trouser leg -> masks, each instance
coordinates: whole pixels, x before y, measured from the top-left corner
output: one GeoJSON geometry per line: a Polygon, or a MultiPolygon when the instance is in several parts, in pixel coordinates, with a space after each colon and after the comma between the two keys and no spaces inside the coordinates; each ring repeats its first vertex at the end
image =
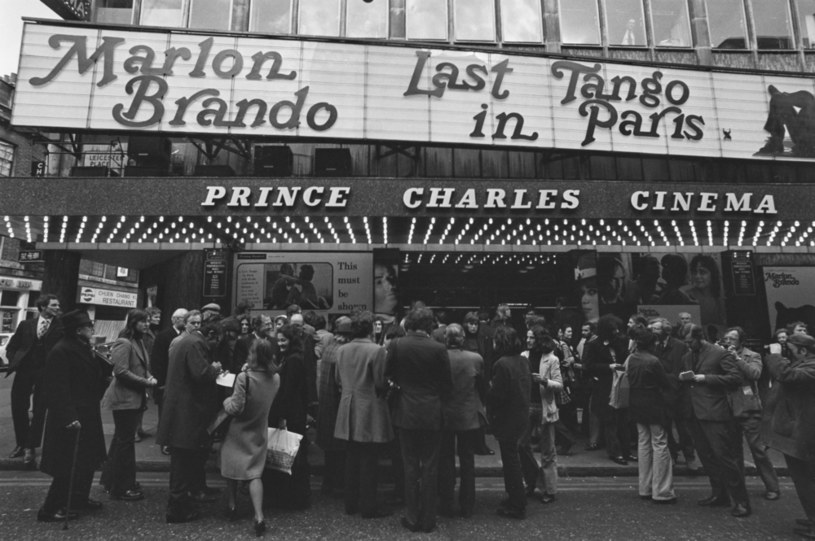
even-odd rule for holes
{"type": "Polygon", "coordinates": [[[656,500],[671,500],[677,498],[673,488],[673,476],[672,461],[668,445],[666,432],[663,426],[658,424],[654,424],[649,426],[650,437],[652,449],[653,470],[652,485],[652,497],[656,500]]]}
{"type": "Polygon", "coordinates": [[[712,495],[718,498],[727,498],[727,493],[721,475],[721,467],[719,463],[718,457],[714,454],[712,445],[704,427],[709,422],[696,419],[692,425],[693,437],[695,444],[697,453],[702,464],[709,479],[712,490],[712,495]]]}
{"type": "Polygon", "coordinates": [[[555,442],[555,423],[542,423],[540,443],[541,453],[541,468],[543,479],[543,493],[553,495],[557,494],[558,475],[557,470],[557,456],[555,442]]]}
{"type": "Polygon", "coordinates": [[[345,488],[344,492],[345,512],[348,514],[353,514],[359,510],[360,475],[361,447],[362,444],[350,440],[347,445],[347,452],[345,468],[345,488]]]}
{"type": "Polygon", "coordinates": [[[751,412],[746,419],[742,419],[740,423],[758,472],[764,484],[766,491],[771,492],[779,492],[779,487],[778,478],[772,463],[767,453],[768,447],[764,441],[760,434],[761,412],[751,412]]]}
{"type": "Polygon", "coordinates": [[[45,398],[42,391],[42,376],[37,376],[34,381],[34,385],[32,397],[32,415],[31,422],[26,439],[26,448],[33,449],[37,448],[41,446],[46,410],[45,398]]]}
{"type": "Polygon", "coordinates": [[[362,443],[359,456],[359,503],[361,514],[366,515],[375,513],[377,509],[378,459],[378,454],[379,445],[375,443],[362,443]]]}
{"type": "Polygon", "coordinates": [[[452,512],[454,499],[456,481],[455,474],[455,459],[456,435],[453,431],[446,430],[442,432],[438,472],[439,502],[442,513],[447,513],[452,512]]]}
{"type": "Polygon", "coordinates": [[[34,382],[33,376],[29,372],[17,371],[14,376],[11,391],[11,410],[15,436],[17,445],[21,447],[26,447],[30,423],[29,418],[29,412],[34,382]]]}
{"type": "Polygon", "coordinates": [[[135,437],[140,411],[133,408],[133,410],[114,410],[113,415],[115,427],[109,457],[109,471],[110,491],[112,496],[120,496],[125,492],[134,488],[136,473],[135,448],[135,437]]]}
{"type": "Polygon", "coordinates": [[[526,500],[524,492],[519,453],[519,442],[516,440],[499,440],[503,470],[505,489],[508,495],[508,506],[517,511],[524,511],[526,506],[526,500]]]}
{"type": "Polygon", "coordinates": [[[418,524],[425,530],[435,527],[437,513],[438,469],[441,435],[441,430],[429,430],[424,432],[420,445],[421,481],[421,500],[418,524]]]}
{"type": "Polygon", "coordinates": [[[166,514],[174,516],[183,516],[191,511],[192,503],[190,493],[193,489],[196,472],[196,456],[197,450],[171,448],[170,463],[169,494],[166,514]]]}
{"type": "Polygon", "coordinates": [[[420,488],[419,481],[419,454],[418,447],[420,435],[414,433],[419,431],[400,429],[399,436],[401,448],[401,452],[404,468],[404,482],[405,502],[406,508],[405,515],[408,521],[414,525],[418,524],[419,514],[419,492],[420,488]]]}
{"type": "Polygon", "coordinates": [[[815,463],[799,459],[785,454],[785,459],[801,505],[808,519],[815,523],[815,463]]]}
{"type": "Polygon", "coordinates": [[[650,426],[642,423],[637,423],[638,433],[638,471],[639,495],[645,497],[653,497],[653,447],[652,447],[650,426]]]}
{"type": "Polygon", "coordinates": [[[457,443],[460,473],[459,502],[461,514],[466,517],[472,515],[474,509],[475,497],[475,463],[474,454],[479,436],[479,430],[472,430],[457,433],[457,443]]]}

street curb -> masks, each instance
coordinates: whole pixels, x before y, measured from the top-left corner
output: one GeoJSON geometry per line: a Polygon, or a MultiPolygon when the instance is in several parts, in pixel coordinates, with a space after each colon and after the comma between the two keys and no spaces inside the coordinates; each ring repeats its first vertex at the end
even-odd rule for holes
{"type": "MultiPolygon", "coordinates": [[[[562,477],[638,477],[638,468],[635,464],[626,466],[612,466],[594,465],[582,466],[564,465],[558,466],[558,475],[562,477]]],[[[137,471],[159,473],[168,473],[170,469],[169,460],[143,460],[137,462],[137,471]]],[[[33,471],[23,466],[22,460],[14,459],[0,459],[0,471],[33,471]]],[[[476,467],[476,477],[503,477],[503,470],[496,465],[486,467],[476,467]]],[[[673,473],[675,477],[705,477],[704,471],[694,471],[684,466],[674,467],[673,473]]],[[[321,476],[324,468],[322,464],[311,465],[311,471],[313,475],[321,476]]],[[[208,461],[206,469],[208,473],[219,473],[219,469],[214,461],[208,461]]],[[[753,467],[749,467],[745,469],[745,476],[757,476],[759,472],[753,467]]],[[[786,467],[780,467],[775,470],[778,476],[787,477],[789,473],[786,467]]],[[[390,467],[383,464],[380,468],[383,476],[388,477],[390,467]]]]}

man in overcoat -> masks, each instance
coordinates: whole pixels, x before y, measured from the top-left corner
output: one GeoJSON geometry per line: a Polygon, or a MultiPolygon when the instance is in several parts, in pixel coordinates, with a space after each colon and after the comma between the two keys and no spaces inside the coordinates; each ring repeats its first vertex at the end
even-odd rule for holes
{"type": "Polygon", "coordinates": [[[204,474],[204,468],[209,450],[207,427],[217,413],[217,391],[215,381],[221,370],[220,363],[210,363],[211,350],[218,341],[217,322],[213,322],[201,327],[201,313],[195,310],[188,312],[186,323],[192,331],[180,336],[170,352],[164,399],[164,408],[157,432],[157,444],[170,447],[170,489],[166,517],[168,523],[192,521],[199,516],[191,493],[199,488],[199,482],[204,474]]]}
{"type": "Polygon", "coordinates": [[[697,451],[710,480],[712,496],[698,501],[699,506],[727,506],[732,500],[733,506],[730,514],[736,517],[750,516],[751,508],[745,484],[743,462],[741,458],[741,430],[733,415],[727,394],[736,389],[743,381],[733,356],[729,351],[704,339],[704,331],[701,326],[693,325],[685,339],[690,351],[685,356],[687,369],[693,372],[690,381],[690,392],[694,421],[692,428],[697,451]]]}
{"type": "Polygon", "coordinates": [[[785,358],[780,354],[781,346],[775,343],[764,361],[775,382],[764,411],[763,433],[769,445],[783,453],[800,502],[807,518],[797,519],[796,533],[808,539],[815,539],[815,425],[812,421],[815,416],[815,338],[805,334],[792,334],[787,341],[792,359],[785,358]]]}
{"type": "Polygon", "coordinates": [[[402,526],[408,530],[430,532],[436,528],[437,486],[442,423],[442,403],[452,390],[452,380],[449,357],[445,346],[431,338],[435,323],[433,312],[422,305],[411,310],[405,321],[407,335],[391,342],[388,349],[387,373],[401,389],[394,411],[393,424],[399,431],[399,438],[404,462],[406,514],[401,521],[402,526]]]}
{"type": "MultiPolygon", "coordinates": [[[[185,328],[185,319],[188,312],[185,308],[178,308],[173,313],[171,317],[172,324],[170,328],[161,331],[157,334],[150,352],[150,367],[153,375],[157,381],[157,385],[153,390],[153,396],[158,408],[158,419],[161,419],[163,408],[163,398],[166,382],[170,345],[174,339],[184,332],[185,328]]],[[[167,456],[170,450],[165,446],[161,446],[161,452],[167,456]]]]}
{"type": "Polygon", "coordinates": [[[61,313],[60,300],[53,294],[41,294],[35,303],[39,312],[38,317],[21,322],[7,345],[7,356],[9,360],[9,367],[6,377],[16,373],[11,391],[11,408],[16,440],[16,446],[9,458],[17,458],[24,455],[25,466],[32,468],[36,467],[35,458],[36,448],[40,446],[45,412],[41,385],[47,356],[49,352],[62,336],[62,329],[58,317],[61,313]],[[33,402],[33,415],[29,423],[29,410],[33,402]]]}
{"type": "Polygon", "coordinates": [[[89,497],[95,470],[105,458],[106,452],[100,409],[100,400],[106,388],[105,377],[100,360],[95,357],[90,342],[93,335],[93,325],[86,312],[74,311],[65,315],[62,320],[65,336],[51,349],[46,362],[43,380],[44,401],[47,412],[47,419],[40,470],[54,477],[47,496],[37,515],[39,521],[55,521],[76,518],[75,510],[92,510],[101,508],[102,504],[89,497]],[[77,451],[70,511],[67,507],[73,458],[75,447],[77,451]]]}
{"type": "Polygon", "coordinates": [[[386,386],[385,371],[386,366],[385,349],[373,342],[373,313],[365,311],[354,315],[352,319],[352,340],[337,350],[337,382],[342,391],[335,426],[334,437],[348,442],[347,447],[345,479],[345,510],[348,515],[359,511],[363,518],[377,518],[392,515],[390,511],[377,505],[377,474],[379,453],[384,444],[394,439],[388,406],[383,393],[386,386]]]}

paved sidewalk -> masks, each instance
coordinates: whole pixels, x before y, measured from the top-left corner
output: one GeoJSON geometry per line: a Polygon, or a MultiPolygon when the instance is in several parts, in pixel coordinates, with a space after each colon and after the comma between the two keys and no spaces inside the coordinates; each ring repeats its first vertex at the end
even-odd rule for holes
{"type": "MultiPolygon", "coordinates": [[[[600,477],[623,476],[637,476],[637,464],[633,461],[626,466],[618,465],[610,460],[603,449],[592,451],[583,450],[587,441],[580,439],[573,448],[571,456],[558,456],[558,469],[561,476],[596,476],[600,477]]],[[[0,379],[0,442],[0,470],[23,470],[22,458],[12,459],[7,458],[14,447],[14,439],[9,402],[10,379],[0,379]]],[[[169,457],[162,454],[154,438],[150,437],[136,444],[136,457],[139,471],[169,471],[169,457]]],[[[488,435],[488,444],[497,454],[486,456],[476,456],[476,472],[478,476],[501,476],[501,464],[497,442],[488,435]]],[[[314,474],[320,475],[323,467],[323,453],[317,445],[310,445],[309,460],[314,474]]],[[[144,416],[144,426],[151,434],[155,433],[157,422],[157,411],[155,403],[151,403],[144,416]]],[[[109,443],[114,431],[114,426],[111,411],[102,409],[102,413],[106,440],[109,443]]],[[[780,475],[787,475],[785,462],[779,453],[771,451],[771,457],[780,475]]],[[[674,470],[675,475],[683,476],[700,475],[686,468],[682,457],[674,470]]],[[[749,450],[745,447],[748,475],[757,474],[750,459],[749,450]]],[[[216,461],[217,453],[213,453],[208,465],[209,471],[218,472],[218,466],[216,461]]],[[[314,433],[309,433],[310,439],[314,442],[314,433]]]]}

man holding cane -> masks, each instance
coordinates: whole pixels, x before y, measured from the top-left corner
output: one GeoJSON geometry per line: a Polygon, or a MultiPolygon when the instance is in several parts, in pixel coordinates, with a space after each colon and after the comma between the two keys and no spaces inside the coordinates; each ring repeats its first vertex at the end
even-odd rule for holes
{"type": "Polygon", "coordinates": [[[58,521],[76,518],[75,510],[94,510],[102,507],[101,503],[89,498],[95,470],[105,458],[106,452],[100,409],[100,399],[106,387],[102,367],[90,347],[93,334],[93,323],[85,312],[76,310],[62,317],[65,335],[48,354],[43,382],[47,413],[41,465],[41,470],[54,478],[46,498],[36,517],[41,521],[58,521]]]}

